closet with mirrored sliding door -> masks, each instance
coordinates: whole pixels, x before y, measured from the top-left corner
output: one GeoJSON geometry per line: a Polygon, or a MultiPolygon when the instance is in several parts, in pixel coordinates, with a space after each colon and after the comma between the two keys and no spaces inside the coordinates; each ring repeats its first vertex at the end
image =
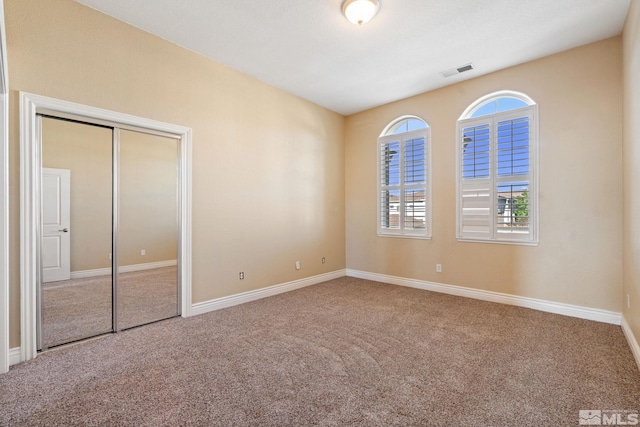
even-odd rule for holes
{"type": "Polygon", "coordinates": [[[38,239],[37,346],[38,351],[104,334],[116,332],[180,315],[180,197],[180,138],[175,135],[98,121],[85,121],[80,117],[37,114],[40,162],[38,239]]]}

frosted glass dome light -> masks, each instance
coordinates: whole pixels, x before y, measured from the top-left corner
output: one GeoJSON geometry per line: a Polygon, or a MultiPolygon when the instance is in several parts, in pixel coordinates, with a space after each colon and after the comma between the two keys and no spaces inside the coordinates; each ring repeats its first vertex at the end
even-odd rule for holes
{"type": "Polygon", "coordinates": [[[371,20],[377,13],[380,7],[379,0],[345,0],[342,7],[343,14],[349,21],[357,25],[361,25],[371,20]]]}

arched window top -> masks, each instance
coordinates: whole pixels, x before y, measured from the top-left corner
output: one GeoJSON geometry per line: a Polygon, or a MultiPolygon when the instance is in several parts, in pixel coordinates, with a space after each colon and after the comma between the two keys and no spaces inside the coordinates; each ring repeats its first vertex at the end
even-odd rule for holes
{"type": "Polygon", "coordinates": [[[422,119],[416,116],[403,116],[394,120],[386,126],[380,136],[395,135],[421,129],[425,129],[429,127],[427,123],[422,119]]]}
{"type": "Polygon", "coordinates": [[[529,96],[522,93],[513,91],[499,91],[487,95],[480,98],[470,105],[459,118],[459,120],[484,116],[507,111],[524,107],[536,104],[529,96]]]}

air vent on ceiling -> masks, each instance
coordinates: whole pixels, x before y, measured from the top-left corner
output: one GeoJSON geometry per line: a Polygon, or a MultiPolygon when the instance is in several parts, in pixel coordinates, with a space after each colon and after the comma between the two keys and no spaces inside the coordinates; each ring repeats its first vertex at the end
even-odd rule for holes
{"type": "Polygon", "coordinates": [[[471,63],[464,65],[444,71],[440,73],[443,77],[448,77],[462,73],[468,71],[473,70],[474,68],[472,63],[471,63]]]}

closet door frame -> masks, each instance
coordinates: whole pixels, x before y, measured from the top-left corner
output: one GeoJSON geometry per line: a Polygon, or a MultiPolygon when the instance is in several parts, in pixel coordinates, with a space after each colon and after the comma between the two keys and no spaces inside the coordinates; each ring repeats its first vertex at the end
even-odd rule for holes
{"type": "Polygon", "coordinates": [[[40,248],[41,170],[41,152],[37,114],[42,114],[64,118],[71,117],[86,122],[160,135],[168,135],[179,140],[178,204],[179,239],[178,244],[178,271],[180,290],[178,294],[181,317],[189,317],[191,313],[191,217],[191,174],[192,150],[191,146],[192,130],[189,128],[98,108],[28,93],[20,92],[20,236],[21,247],[20,252],[21,275],[20,279],[21,299],[21,329],[20,362],[35,358],[37,354],[37,321],[38,315],[37,294],[41,280],[39,246],[40,248]]]}
{"type": "Polygon", "coordinates": [[[0,251],[0,374],[8,372],[11,359],[9,337],[9,153],[8,149],[9,143],[9,92],[8,69],[4,12],[4,1],[0,0],[0,185],[2,189],[0,199],[1,210],[0,215],[0,238],[1,242],[0,251]]]}

